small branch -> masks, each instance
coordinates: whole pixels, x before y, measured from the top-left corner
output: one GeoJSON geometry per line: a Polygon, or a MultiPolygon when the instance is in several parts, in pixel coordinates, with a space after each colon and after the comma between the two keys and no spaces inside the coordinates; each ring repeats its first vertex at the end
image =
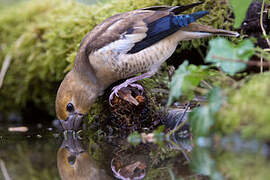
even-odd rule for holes
{"type": "Polygon", "coordinates": [[[269,52],[268,49],[264,49],[256,48],[255,51],[256,49],[255,55],[260,58],[261,56],[264,60],[269,61],[270,61],[270,52],[269,54],[270,50],[269,52]]]}
{"type": "Polygon", "coordinates": [[[270,66],[270,62],[266,62],[252,61],[236,60],[228,58],[221,57],[217,56],[212,56],[212,58],[222,60],[222,61],[235,62],[247,64],[249,66],[255,66],[259,67],[263,66],[268,67],[270,66]]]}
{"type": "Polygon", "coordinates": [[[263,57],[261,55],[260,60],[260,73],[263,73],[263,57]]]}
{"type": "MultiPolygon", "coordinates": [[[[4,78],[8,69],[12,58],[10,54],[11,53],[8,53],[5,58],[3,62],[2,67],[0,73],[0,88],[2,87],[4,78]]],[[[10,51],[10,52],[17,51],[17,50],[21,45],[25,37],[25,34],[22,34],[14,43],[14,47],[13,45],[10,51]]]]}
{"type": "Polygon", "coordinates": [[[265,0],[263,0],[261,9],[260,22],[260,26],[263,34],[266,40],[269,47],[270,47],[270,42],[268,38],[265,30],[263,26],[263,16],[264,8],[265,0]]]}
{"type": "Polygon", "coordinates": [[[11,55],[9,54],[7,54],[3,62],[2,67],[0,73],[0,88],[2,87],[3,81],[6,73],[10,64],[11,60],[11,55]]]}
{"type": "Polygon", "coordinates": [[[263,51],[270,52],[270,48],[267,48],[262,50],[265,50],[263,51]]]}
{"type": "Polygon", "coordinates": [[[188,118],[187,118],[183,121],[182,121],[187,112],[190,107],[190,101],[186,106],[183,113],[177,122],[175,126],[169,133],[170,137],[172,134],[173,136],[175,132],[179,130],[185,125],[188,120],[188,118]]]}
{"type": "Polygon", "coordinates": [[[209,83],[204,80],[200,81],[206,86],[209,88],[207,89],[212,89],[213,88],[209,83]]]}
{"type": "Polygon", "coordinates": [[[11,179],[7,171],[4,161],[0,159],[0,167],[3,175],[5,179],[6,180],[11,180],[11,179]]]}

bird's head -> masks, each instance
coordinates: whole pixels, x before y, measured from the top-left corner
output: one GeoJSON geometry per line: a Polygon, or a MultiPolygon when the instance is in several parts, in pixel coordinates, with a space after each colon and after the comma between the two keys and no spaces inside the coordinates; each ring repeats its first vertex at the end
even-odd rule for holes
{"type": "Polygon", "coordinates": [[[56,114],[61,123],[64,130],[77,130],[79,127],[83,119],[88,113],[92,105],[95,101],[98,95],[96,86],[90,81],[85,80],[79,76],[76,72],[70,71],[66,76],[62,82],[59,88],[57,93],[55,105],[56,109],[56,114]]]}

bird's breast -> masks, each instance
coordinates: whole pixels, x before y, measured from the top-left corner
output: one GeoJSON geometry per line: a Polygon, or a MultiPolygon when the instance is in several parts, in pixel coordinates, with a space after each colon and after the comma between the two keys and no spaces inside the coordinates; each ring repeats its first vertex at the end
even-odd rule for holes
{"type": "Polygon", "coordinates": [[[132,54],[118,54],[112,51],[108,51],[93,53],[89,58],[91,64],[94,68],[98,79],[104,83],[105,88],[114,82],[118,81],[118,80],[127,78],[135,75],[138,73],[150,71],[155,71],[159,68],[161,64],[169,58],[175,50],[177,45],[177,41],[173,39],[167,38],[151,46],[136,53],[132,54]]]}

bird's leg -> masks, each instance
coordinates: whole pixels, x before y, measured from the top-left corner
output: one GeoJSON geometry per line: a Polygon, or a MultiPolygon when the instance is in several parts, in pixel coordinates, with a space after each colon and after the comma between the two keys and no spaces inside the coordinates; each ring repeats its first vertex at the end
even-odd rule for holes
{"type": "Polygon", "coordinates": [[[134,84],[134,82],[141,80],[145,78],[148,78],[155,74],[155,71],[151,71],[147,72],[138,76],[133,77],[126,80],[126,81],[119,85],[114,87],[112,90],[112,93],[110,94],[109,101],[111,105],[111,100],[112,100],[114,95],[117,95],[115,96],[119,97],[118,92],[119,91],[123,88],[128,87],[126,86],[131,86],[136,88],[142,91],[144,90],[142,86],[138,84],[134,84]]]}

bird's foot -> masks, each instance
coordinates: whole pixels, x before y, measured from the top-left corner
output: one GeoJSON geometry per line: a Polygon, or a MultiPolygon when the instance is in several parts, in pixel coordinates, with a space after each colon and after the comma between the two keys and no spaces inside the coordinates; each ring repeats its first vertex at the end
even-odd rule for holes
{"type": "Polygon", "coordinates": [[[139,84],[129,84],[129,86],[136,88],[140,91],[143,92],[144,90],[144,88],[139,84]]]}
{"type": "Polygon", "coordinates": [[[143,92],[144,90],[144,88],[139,84],[132,84],[134,83],[129,84],[125,82],[117,86],[115,86],[112,90],[112,92],[109,97],[109,102],[112,107],[111,101],[113,100],[114,96],[114,95],[118,97],[119,97],[119,92],[122,92],[122,94],[126,94],[125,93],[124,89],[128,87],[129,86],[136,88],[140,91],[143,92]],[[123,89],[123,93],[122,91],[123,89]]]}

